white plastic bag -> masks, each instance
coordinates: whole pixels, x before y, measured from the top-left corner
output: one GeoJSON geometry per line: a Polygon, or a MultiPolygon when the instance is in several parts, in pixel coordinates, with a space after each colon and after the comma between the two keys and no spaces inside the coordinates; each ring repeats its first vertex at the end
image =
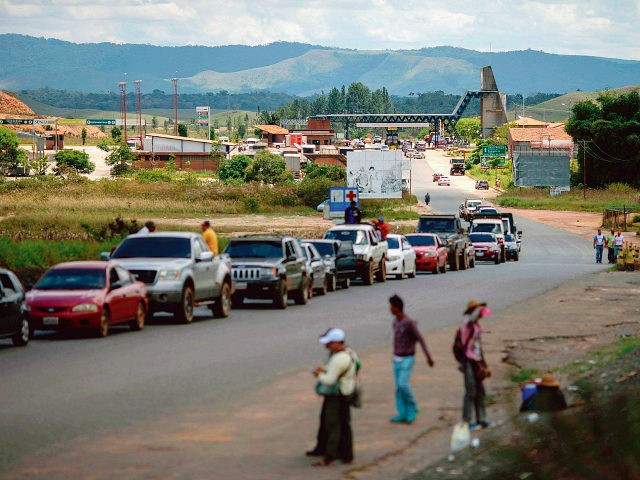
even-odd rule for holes
{"type": "Polygon", "coordinates": [[[460,422],[455,425],[453,431],[451,439],[451,452],[457,452],[469,446],[470,444],[470,432],[468,423],[464,422],[460,422]]]}

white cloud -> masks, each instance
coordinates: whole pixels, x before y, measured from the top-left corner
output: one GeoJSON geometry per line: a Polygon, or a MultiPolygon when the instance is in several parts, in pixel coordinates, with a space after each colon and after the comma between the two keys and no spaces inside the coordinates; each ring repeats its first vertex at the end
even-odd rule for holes
{"type": "Polygon", "coordinates": [[[346,3],[342,0],[188,0],[0,0],[0,33],[17,33],[55,38],[80,43],[111,41],[117,43],[144,43],[160,45],[188,45],[263,44],[278,41],[296,41],[338,47],[365,49],[411,49],[444,45],[480,50],[512,50],[530,48],[555,53],[606,56],[640,60],[639,48],[640,0],[618,0],[613,8],[610,1],[604,0],[449,0],[444,2],[431,0],[352,0],[346,3]]]}

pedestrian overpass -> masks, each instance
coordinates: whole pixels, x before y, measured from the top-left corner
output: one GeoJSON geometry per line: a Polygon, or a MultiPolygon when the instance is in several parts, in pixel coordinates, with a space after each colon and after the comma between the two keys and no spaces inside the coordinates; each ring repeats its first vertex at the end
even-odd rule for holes
{"type": "Polygon", "coordinates": [[[344,114],[316,115],[308,118],[313,119],[343,122],[345,126],[345,137],[349,138],[349,126],[362,127],[386,127],[388,132],[403,127],[433,127],[438,134],[441,126],[452,129],[461,117],[468,104],[474,99],[479,98],[481,107],[481,120],[482,138],[489,138],[495,129],[507,122],[506,111],[506,95],[499,92],[491,66],[481,68],[480,90],[467,90],[456,105],[452,113],[400,114],[344,114]]]}

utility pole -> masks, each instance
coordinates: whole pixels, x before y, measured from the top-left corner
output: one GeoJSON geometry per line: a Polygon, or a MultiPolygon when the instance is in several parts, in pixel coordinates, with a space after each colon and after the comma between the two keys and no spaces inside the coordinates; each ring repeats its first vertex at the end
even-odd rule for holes
{"type": "Polygon", "coordinates": [[[587,143],[591,143],[591,141],[585,140],[580,140],[577,142],[582,143],[583,149],[583,200],[586,200],[586,186],[587,182],[586,169],[586,145],[587,143]]]}
{"type": "Polygon", "coordinates": [[[177,88],[178,78],[173,77],[171,81],[173,85],[173,96],[174,118],[174,135],[178,137],[178,95],[177,88]]]}
{"type": "Polygon", "coordinates": [[[138,121],[139,139],[140,137],[139,144],[139,149],[142,150],[143,148],[142,122],[141,107],[141,93],[140,88],[141,80],[135,80],[134,83],[136,87],[137,97],[137,107],[138,121]]]}
{"type": "Polygon", "coordinates": [[[127,134],[126,111],[126,82],[119,82],[118,84],[121,94],[121,114],[123,121],[123,125],[124,141],[126,145],[127,139],[127,134]]]}

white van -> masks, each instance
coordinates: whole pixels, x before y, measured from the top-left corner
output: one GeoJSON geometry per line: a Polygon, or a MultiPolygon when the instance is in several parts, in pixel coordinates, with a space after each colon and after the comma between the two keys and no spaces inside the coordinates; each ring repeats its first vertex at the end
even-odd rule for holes
{"type": "Polygon", "coordinates": [[[252,148],[260,141],[256,138],[248,138],[245,142],[245,144],[247,147],[248,148],[252,148]]]}

